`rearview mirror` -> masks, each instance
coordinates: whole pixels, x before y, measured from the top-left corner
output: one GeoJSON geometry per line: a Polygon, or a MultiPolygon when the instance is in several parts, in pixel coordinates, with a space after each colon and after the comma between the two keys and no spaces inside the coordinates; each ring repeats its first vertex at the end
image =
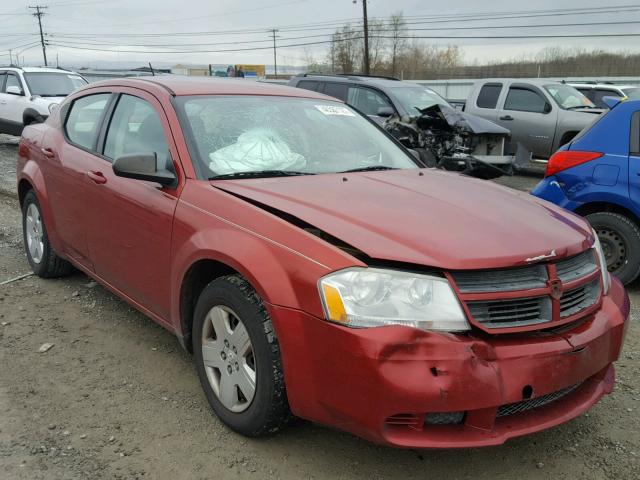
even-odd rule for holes
{"type": "Polygon", "coordinates": [[[6,93],[9,94],[22,96],[23,94],[23,92],[20,87],[12,85],[13,86],[8,86],[6,89],[6,93]]]}
{"type": "Polygon", "coordinates": [[[389,117],[394,116],[395,112],[392,107],[384,106],[386,107],[379,107],[377,111],[377,116],[382,117],[389,117]]]}
{"type": "Polygon", "coordinates": [[[148,153],[138,153],[123,155],[115,159],[112,167],[115,174],[120,177],[157,182],[164,186],[175,186],[177,178],[174,173],[167,170],[157,170],[157,155],[154,151],[148,153]]]}

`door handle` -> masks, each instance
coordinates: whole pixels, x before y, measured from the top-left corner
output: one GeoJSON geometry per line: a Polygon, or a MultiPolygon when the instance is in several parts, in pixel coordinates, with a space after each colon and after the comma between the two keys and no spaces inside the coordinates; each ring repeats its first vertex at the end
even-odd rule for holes
{"type": "Polygon", "coordinates": [[[41,148],[41,151],[44,156],[51,159],[54,158],[55,158],[56,154],[55,153],[52,149],[48,148],[41,148]]]}
{"type": "Polygon", "coordinates": [[[107,178],[100,172],[93,171],[89,171],[88,173],[87,171],[87,175],[94,183],[99,184],[104,184],[107,182],[107,178]]]}
{"type": "Polygon", "coordinates": [[[501,120],[513,120],[513,117],[509,115],[504,116],[498,118],[501,120]]]}

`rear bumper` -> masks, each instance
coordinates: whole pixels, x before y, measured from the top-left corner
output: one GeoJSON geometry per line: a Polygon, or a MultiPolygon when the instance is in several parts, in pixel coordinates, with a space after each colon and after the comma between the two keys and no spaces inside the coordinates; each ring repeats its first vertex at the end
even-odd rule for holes
{"type": "Polygon", "coordinates": [[[368,329],[351,329],[332,324],[295,310],[269,306],[281,345],[289,402],[294,414],[310,420],[335,426],[378,443],[401,447],[422,448],[476,447],[501,444],[510,438],[543,430],[567,421],[583,413],[614,388],[613,362],[618,358],[628,321],[629,300],[621,284],[613,280],[610,294],[605,298],[599,311],[571,330],[562,333],[496,337],[467,336],[426,332],[404,327],[384,327],[368,329]],[[578,385],[571,393],[542,407],[506,416],[496,417],[498,407],[523,401],[531,391],[534,399],[578,385]],[[452,425],[424,425],[425,414],[436,412],[464,412],[463,423],[452,425]]]}

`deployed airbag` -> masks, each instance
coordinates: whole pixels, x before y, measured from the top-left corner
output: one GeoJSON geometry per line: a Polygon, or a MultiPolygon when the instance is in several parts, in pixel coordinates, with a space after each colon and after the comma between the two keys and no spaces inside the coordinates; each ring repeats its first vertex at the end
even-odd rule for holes
{"type": "Polygon", "coordinates": [[[301,155],[292,151],[287,143],[274,131],[264,128],[256,128],[241,134],[235,143],[217,150],[209,155],[210,161],[209,167],[214,172],[219,175],[237,172],[244,172],[268,170],[303,170],[307,163],[305,158],[301,155]]]}

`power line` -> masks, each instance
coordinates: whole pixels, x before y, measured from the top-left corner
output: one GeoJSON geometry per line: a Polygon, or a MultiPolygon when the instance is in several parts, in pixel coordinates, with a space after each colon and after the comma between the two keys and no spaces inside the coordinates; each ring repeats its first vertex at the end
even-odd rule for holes
{"type": "MultiPolygon", "coordinates": [[[[618,34],[569,34],[547,35],[515,35],[493,36],[404,36],[396,37],[375,35],[369,38],[382,39],[420,39],[444,40],[487,39],[491,40],[506,39],[543,39],[566,38],[596,38],[619,37],[640,37],[640,33],[620,33],[618,34]]],[[[138,50],[104,49],[98,48],[82,47],[61,43],[49,43],[49,45],[79,50],[112,52],[113,53],[132,53],[155,54],[188,53],[215,53],[234,52],[267,50],[272,48],[272,46],[231,49],[166,51],[138,50]]],[[[360,40],[365,37],[359,36],[342,39],[291,44],[279,45],[280,48],[287,48],[316,45],[356,40],[360,40]]]]}
{"type": "MultiPolygon", "coordinates": [[[[547,28],[551,27],[594,26],[629,25],[635,25],[639,23],[638,21],[619,21],[615,22],[599,22],[577,23],[551,24],[525,25],[513,25],[470,27],[442,27],[406,28],[407,33],[423,31],[456,30],[475,30],[498,29],[547,28]]],[[[136,47],[169,47],[209,46],[211,43],[172,43],[168,44],[146,43],[141,43],[137,44],[128,42],[116,43],[94,40],[95,36],[89,35],[82,37],[78,37],[70,35],[48,34],[47,39],[59,40],[67,43],[81,45],[106,45],[136,47]],[[73,40],[83,40],[78,42],[73,40]]],[[[244,45],[249,44],[272,43],[271,39],[267,40],[254,40],[223,42],[216,42],[216,45],[244,45]]],[[[323,38],[333,34],[316,34],[310,35],[290,37],[277,37],[285,41],[315,38],[323,38]]],[[[388,29],[385,27],[368,28],[370,33],[385,33],[388,29]]],[[[356,33],[355,29],[352,33],[356,33]]]]}
{"type": "Polygon", "coordinates": [[[27,8],[34,10],[33,16],[37,17],[38,21],[41,42],[45,66],[48,66],[47,60],[45,43],[44,38],[42,27],[42,18],[45,14],[43,10],[47,9],[49,7],[45,6],[35,5],[37,6],[30,6],[27,8]]]}

